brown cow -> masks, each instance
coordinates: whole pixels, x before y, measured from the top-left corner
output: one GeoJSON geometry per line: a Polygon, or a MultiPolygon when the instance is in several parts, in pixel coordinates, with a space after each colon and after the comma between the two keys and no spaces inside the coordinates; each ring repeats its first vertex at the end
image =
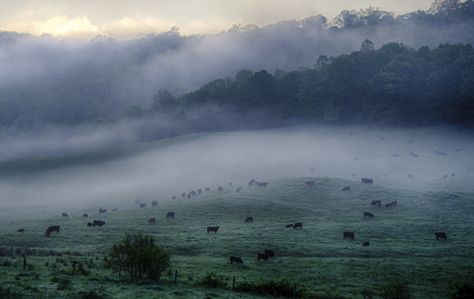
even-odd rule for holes
{"type": "Polygon", "coordinates": [[[230,263],[233,264],[234,262],[238,264],[242,264],[244,263],[242,259],[240,257],[234,256],[230,256],[230,263]]]}
{"type": "Polygon", "coordinates": [[[217,233],[217,232],[219,228],[219,226],[208,226],[207,229],[207,233],[212,232],[217,233]]]}
{"type": "Polygon", "coordinates": [[[149,224],[155,224],[156,222],[156,218],[149,218],[148,221],[149,224]]]}
{"type": "Polygon", "coordinates": [[[446,241],[447,239],[447,234],[444,232],[436,232],[435,235],[437,241],[442,240],[446,241]]]}
{"type": "Polygon", "coordinates": [[[354,240],[355,238],[355,233],[350,231],[345,231],[343,234],[343,238],[345,239],[349,239],[354,240]]]}

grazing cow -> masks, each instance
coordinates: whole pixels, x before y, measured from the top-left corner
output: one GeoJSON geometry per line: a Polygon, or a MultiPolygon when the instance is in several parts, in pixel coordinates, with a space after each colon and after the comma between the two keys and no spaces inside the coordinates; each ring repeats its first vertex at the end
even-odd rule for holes
{"type": "Polygon", "coordinates": [[[217,233],[217,232],[219,228],[219,226],[208,226],[207,229],[207,233],[212,232],[217,233]]]}
{"type": "Polygon", "coordinates": [[[436,239],[437,241],[442,240],[446,241],[447,239],[447,234],[444,232],[437,232],[435,233],[436,239]]]}
{"type": "Polygon", "coordinates": [[[293,228],[294,226],[294,224],[288,224],[284,227],[289,228],[293,228]]]}
{"type": "Polygon", "coordinates": [[[364,218],[374,218],[374,214],[373,214],[370,212],[364,212],[363,215],[364,218]]]}
{"type": "Polygon", "coordinates": [[[351,187],[350,186],[346,186],[342,188],[342,191],[350,191],[351,189],[351,187]]]}
{"type": "Polygon", "coordinates": [[[181,195],[181,197],[184,197],[182,198],[186,197],[186,192],[183,192],[181,195]]]}
{"type": "Polygon", "coordinates": [[[248,182],[248,186],[253,186],[255,184],[256,186],[257,182],[257,181],[253,179],[252,179],[248,182]]]}
{"type": "Polygon", "coordinates": [[[149,224],[155,224],[156,222],[156,218],[149,218],[148,221],[149,224]]]}
{"type": "Polygon", "coordinates": [[[392,201],[394,202],[387,203],[385,206],[385,208],[391,208],[396,206],[397,205],[397,201],[392,201]]]}
{"type": "Polygon", "coordinates": [[[373,179],[365,178],[361,178],[361,182],[365,184],[373,184],[374,180],[373,179]]]}
{"type": "Polygon", "coordinates": [[[146,207],[146,203],[140,203],[139,207],[140,205],[140,208],[145,208],[146,207]]]}
{"type": "Polygon", "coordinates": [[[297,222],[299,223],[294,223],[293,226],[294,229],[298,229],[298,228],[302,229],[303,227],[303,223],[301,222],[297,222]]]}
{"type": "Polygon", "coordinates": [[[25,232],[25,228],[21,228],[16,231],[20,233],[21,233],[25,232]]]}
{"type": "Polygon", "coordinates": [[[59,225],[55,225],[53,226],[49,226],[46,231],[45,234],[45,235],[49,237],[53,232],[59,233],[60,229],[60,226],[59,225]]]}
{"type": "Polygon", "coordinates": [[[242,187],[238,187],[236,190],[236,193],[240,193],[242,189],[242,187]]]}
{"type": "Polygon", "coordinates": [[[85,212],[82,216],[85,218],[89,217],[88,216],[87,212],[86,214],[85,212]]]}
{"type": "Polygon", "coordinates": [[[370,243],[369,241],[364,241],[362,244],[362,246],[367,247],[371,244],[370,243]]]}
{"type": "Polygon", "coordinates": [[[166,217],[167,218],[175,218],[175,212],[167,212],[166,217]]]}
{"type": "Polygon", "coordinates": [[[257,186],[260,187],[266,188],[266,186],[270,183],[266,182],[259,182],[258,181],[257,186]]]}
{"type": "Polygon", "coordinates": [[[248,217],[245,219],[245,223],[253,223],[253,217],[248,217]]]}
{"type": "Polygon", "coordinates": [[[198,195],[201,195],[202,193],[202,189],[198,189],[197,191],[198,195]]]}
{"type": "Polygon", "coordinates": [[[382,201],[380,200],[374,200],[372,201],[371,202],[371,206],[376,206],[381,207],[382,201]]]}
{"type": "Polygon", "coordinates": [[[210,190],[209,186],[208,188],[207,186],[205,189],[205,192],[209,192],[210,190]]]}
{"type": "Polygon", "coordinates": [[[418,158],[420,156],[418,154],[411,152],[408,154],[410,155],[414,158],[418,158]]]}
{"type": "Polygon", "coordinates": [[[309,187],[314,187],[316,185],[315,181],[305,181],[304,184],[309,187]]]}
{"type": "Polygon", "coordinates": [[[105,222],[100,220],[94,220],[93,223],[93,227],[97,226],[101,227],[106,224],[105,223],[105,222]]]}
{"type": "Polygon", "coordinates": [[[107,209],[103,208],[99,208],[99,213],[107,213],[107,209]]]}
{"type": "Polygon", "coordinates": [[[238,264],[242,264],[244,263],[242,259],[239,257],[234,256],[230,256],[230,263],[233,264],[234,262],[238,264]]]}
{"type": "Polygon", "coordinates": [[[271,258],[275,257],[275,253],[274,250],[268,250],[267,248],[264,252],[266,256],[267,255],[270,259],[271,258]]]}
{"type": "Polygon", "coordinates": [[[355,238],[355,233],[350,231],[345,231],[343,234],[343,238],[345,239],[349,239],[354,240],[355,238]]]}
{"type": "Polygon", "coordinates": [[[151,206],[154,207],[158,206],[158,202],[156,201],[152,201],[151,206]]]}
{"type": "Polygon", "coordinates": [[[268,261],[269,257],[269,256],[264,253],[257,253],[257,259],[258,263],[262,258],[264,261],[268,261]]]}
{"type": "Polygon", "coordinates": [[[223,192],[224,191],[223,187],[219,186],[217,189],[218,192],[223,192]]]}
{"type": "Polygon", "coordinates": [[[87,224],[88,227],[92,227],[93,225],[93,223],[89,222],[87,224]]]}
{"type": "Polygon", "coordinates": [[[69,215],[67,213],[63,212],[62,215],[62,217],[69,217],[69,215]]]}

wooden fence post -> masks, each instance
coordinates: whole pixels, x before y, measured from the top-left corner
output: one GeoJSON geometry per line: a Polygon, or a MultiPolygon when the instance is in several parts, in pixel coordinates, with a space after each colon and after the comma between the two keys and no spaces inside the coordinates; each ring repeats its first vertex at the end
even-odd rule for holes
{"type": "Polygon", "coordinates": [[[233,277],[232,284],[232,290],[235,290],[236,280],[235,274],[233,277]]]}
{"type": "Polygon", "coordinates": [[[175,270],[175,274],[174,283],[177,284],[178,274],[178,270],[175,270]]]}
{"type": "Polygon", "coordinates": [[[26,251],[24,248],[23,253],[23,271],[26,271],[27,264],[26,255],[26,251]]]}

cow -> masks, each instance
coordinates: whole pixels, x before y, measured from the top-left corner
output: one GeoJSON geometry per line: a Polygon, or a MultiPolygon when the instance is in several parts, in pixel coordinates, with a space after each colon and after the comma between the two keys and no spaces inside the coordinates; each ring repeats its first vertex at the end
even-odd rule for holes
{"type": "Polygon", "coordinates": [[[260,187],[266,188],[266,186],[270,183],[266,182],[259,182],[258,181],[257,186],[260,187]]]}
{"type": "Polygon", "coordinates": [[[139,204],[140,208],[145,208],[146,207],[146,203],[141,203],[139,204]]]}
{"type": "Polygon", "coordinates": [[[366,247],[370,246],[370,242],[368,241],[364,241],[362,244],[362,246],[366,247]]]}
{"type": "Polygon", "coordinates": [[[240,193],[242,189],[242,187],[238,187],[235,192],[238,193],[240,193]]]}
{"type": "Polygon", "coordinates": [[[155,224],[156,222],[156,218],[149,218],[148,221],[149,224],[155,224]]]}
{"type": "Polygon", "coordinates": [[[396,206],[397,205],[397,201],[392,201],[394,202],[387,203],[385,206],[385,208],[391,208],[396,206]]]}
{"type": "Polygon", "coordinates": [[[364,212],[363,214],[363,218],[374,218],[374,214],[370,212],[364,212]]]}
{"type": "Polygon", "coordinates": [[[167,212],[166,217],[167,218],[175,218],[175,212],[167,212]]]}
{"type": "Polygon", "coordinates": [[[88,227],[92,227],[93,225],[93,223],[89,222],[87,224],[88,227]]]}
{"type": "Polygon", "coordinates": [[[444,232],[436,232],[435,234],[436,240],[441,241],[439,240],[443,240],[446,241],[447,239],[447,234],[444,232]]]}
{"type": "Polygon", "coordinates": [[[219,192],[223,192],[224,190],[224,188],[220,186],[217,188],[218,193],[219,192]]]}
{"type": "Polygon", "coordinates": [[[315,181],[305,181],[304,184],[309,187],[314,187],[316,185],[315,181]]]}
{"type": "Polygon", "coordinates": [[[371,206],[376,206],[381,207],[382,201],[380,200],[374,200],[372,201],[371,202],[371,206]]]}
{"type": "Polygon", "coordinates": [[[45,235],[49,237],[53,232],[59,233],[60,229],[60,226],[59,225],[55,225],[53,226],[49,226],[46,231],[45,234],[45,235]]]}
{"type": "Polygon", "coordinates": [[[87,212],[86,214],[85,212],[82,216],[85,218],[89,217],[88,216],[87,212]]]}
{"type": "Polygon", "coordinates": [[[374,180],[373,179],[365,178],[361,178],[361,182],[365,184],[373,184],[374,182],[374,180]]]}
{"type": "Polygon", "coordinates": [[[186,197],[186,192],[183,192],[181,195],[182,198],[186,197]]]}
{"type": "Polygon", "coordinates": [[[302,229],[303,227],[303,223],[301,222],[297,222],[299,223],[294,223],[293,226],[294,229],[298,229],[298,228],[302,229]]]}
{"type": "Polygon", "coordinates": [[[234,183],[230,182],[228,184],[229,187],[233,185],[232,184],[234,183]]]}
{"type": "Polygon", "coordinates": [[[257,181],[253,179],[252,179],[248,182],[248,186],[253,186],[255,184],[256,186],[257,182],[257,181]]]}
{"type": "Polygon", "coordinates": [[[24,233],[25,232],[25,228],[21,228],[17,230],[17,232],[22,233],[24,233]]]}
{"type": "Polygon", "coordinates": [[[269,257],[269,256],[264,253],[257,253],[257,261],[259,262],[261,259],[265,261],[268,261],[269,257]]]}
{"type": "Polygon", "coordinates": [[[101,220],[94,220],[93,223],[93,227],[97,226],[101,227],[106,224],[105,223],[105,222],[101,220]]]}
{"type": "Polygon", "coordinates": [[[202,189],[198,189],[197,191],[198,195],[201,195],[202,193],[202,189]]]}
{"type": "Polygon", "coordinates": [[[275,253],[274,250],[268,250],[267,248],[264,252],[266,256],[267,255],[270,259],[271,258],[275,257],[275,253]]]}
{"type": "Polygon", "coordinates": [[[62,215],[62,217],[69,217],[69,215],[67,213],[63,212],[62,215]]]}
{"type": "Polygon", "coordinates": [[[342,188],[342,191],[350,191],[351,189],[351,187],[350,186],[346,186],[342,188]]]}
{"type": "Polygon", "coordinates": [[[253,223],[253,217],[246,217],[245,222],[246,223],[253,223]]]}
{"type": "Polygon", "coordinates": [[[207,186],[205,189],[205,192],[209,192],[210,190],[209,186],[208,188],[207,186]]]}
{"type": "Polygon", "coordinates": [[[239,257],[234,256],[230,256],[230,263],[233,264],[234,262],[238,264],[242,264],[244,263],[242,259],[239,257]]]}
{"type": "Polygon", "coordinates": [[[345,231],[343,234],[343,238],[345,239],[349,239],[354,240],[355,238],[355,233],[350,231],[345,231]]]}
{"type": "MultiPolygon", "coordinates": [[[[158,202],[156,201],[152,201],[151,206],[154,207],[158,206],[158,202]]],[[[173,199],[175,199],[174,197],[173,199]]]]}
{"type": "Polygon", "coordinates": [[[208,226],[207,229],[207,233],[212,232],[217,233],[217,232],[219,228],[219,226],[208,226]]]}
{"type": "Polygon", "coordinates": [[[284,227],[289,228],[293,228],[294,226],[294,224],[288,224],[284,227]]]}
{"type": "Polygon", "coordinates": [[[99,213],[103,214],[106,213],[107,213],[107,209],[103,208],[99,208],[99,213]]]}

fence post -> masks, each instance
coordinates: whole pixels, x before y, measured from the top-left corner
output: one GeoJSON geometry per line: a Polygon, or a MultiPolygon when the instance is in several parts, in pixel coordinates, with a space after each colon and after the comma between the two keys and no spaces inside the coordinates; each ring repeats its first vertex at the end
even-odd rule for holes
{"type": "Polygon", "coordinates": [[[175,270],[175,274],[174,283],[177,284],[178,274],[178,270],[175,270]]]}
{"type": "Polygon", "coordinates": [[[26,271],[27,264],[26,255],[26,251],[24,248],[23,253],[23,271],[26,271]]]}
{"type": "Polygon", "coordinates": [[[232,282],[232,290],[236,289],[235,288],[236,282],[236,278],[234,274],[232,282]]]}

